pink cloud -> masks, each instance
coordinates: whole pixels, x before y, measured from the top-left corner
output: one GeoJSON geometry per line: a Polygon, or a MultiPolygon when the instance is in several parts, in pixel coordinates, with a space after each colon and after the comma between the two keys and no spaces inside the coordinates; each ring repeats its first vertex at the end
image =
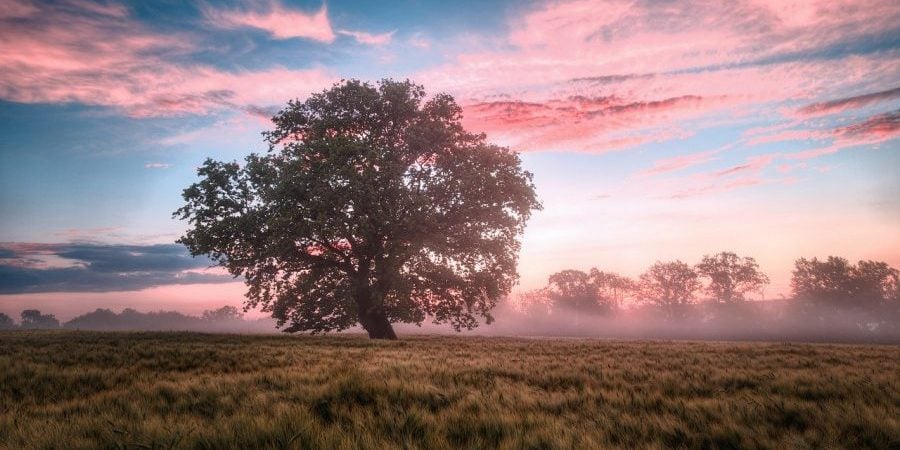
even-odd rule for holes
{"type": "Polygon", "coordinates": [[[156,162],[152,163],[148,163],[144,164],[144,168],[149,169],[167,169],[173,167],[173,165],[168,163],[161,163],[156,162]]]}
{"type": "Polygon", "coordinates": [[[70,102],[115,107],[132,116],[139,117],[207,113],[224,109],[237,109],[249,112],[264,111],[259,105],[281,104],[285,101],[325,87],[335,79],[323,69],[292,70],[276,67],[258,71],[228,72],[208,66],[172,62],[195,51],[190,36],[178,34],[155,34],[135,20],[117,16],[117,10],[80,9],[42,4],[28,22],[0,19],[0,99],[23,103],[63,103],[70,102]]]}
{"type": "Polygon", "coordinates": [[[848,148],[867,145],[875,145],[895,139],[900,138],[900,114],[895,112],[888,114],[875,116],[862,122],[839,128],[830,132],[836,138],[831,144],[823,147],[786,154],[782,157],[791,160],[803,160],[812,159],[838,152],[848,148]]]}
{"type": "Polygon", "coordinates": [[[272,0],[257,9],[231,10],[225,10],[208,7],[203,10],[208,23],[216,27],[229,29],[252,28],[265,31],[276,39],[304,38],[326,43],[334,42],[338,34],[348,36],[362,44],[380,46],[390,44],[396,31],[377,34],[353,30],[334,30],[328,15],[327,5],[323,3],[319,10],[315,12],[305,12],[287,8],[280,1],[272,0]]]}
{"type": "Polygon", "coordinates": [[[877,92],[811,104],[799,109],[797,113],[803,116],[810,116],[830,114],[863,107],[875,103],[896,98],[900,98],[900,87],[888,90],[877,92]]]}
{"type": "Polygon", "coordinates": [[[343,30],[338,30],[336,33],[349,36],[356,40],[358,43],[377,46],[385,45],[391,43],[396,30],[379,34],[373,34],[359,31],[343,30]]]}
{"type": "Polygon", "coordinates": [[[710,176],[716,178],[733,175],[745,172],[756,172],[770,165],[774,160],[776,155],[770,155],[761,155],[749,157],[746,163],[738,165],[722,170],[711,173],[710,176]]]}
{"type": "Polygon", "coordinates": [[[646,134],[660,128],[685,128],[681,124],[691,120],[693,130],[734,117],[779,113],[775,103],[815,99],[854,87],[861,89],[893,82],[900,74],[900,60],[896,55],[850,56],[832,59],[802,57],[803,52],[822,52],[830,46],[891,32],[900,18],[900,7],[888,1],[828,2],[823,0],[790,3],[753,1],[715,3],[688,1],[662,4],[621,1],[565,1],[540,5],[509,22],[510,32],[492,45],[471,44],[447,64],[421,72],[415,78],[464,99],[466,124],[520,150],[567,145],[587,149],[614,134],[646,134]],[[612,107],[565,104],[572,98],[603,99],[612,107]]]}
{"type": "Polygon", "coordinates": [[[410,46],[422,49],[431,49],[431,41],[425,37],[421,34],[417,33],[410,37],[407,42],[410,46]]]}
{"type": "Polygon", "coordinates": [[[802,163],[792,164],[785,163],[778,166],[777,169],[779,173],[789,173],[795,170],[800,169],[804,169],[808,167],[808,163],[800,162],[802,163]]]}
{"type": "Polygon", "coordinates": [[[882,141],[894,138],[900,135],[900,110],[871,117],[862,122],[857,123],[836,129],[832,132],[839,135],[841,139],[851,141],[882,141]]]}
{"type": "Polygon", "coordinates": [[[510,23],[511,32],[506,40],[513,49],[506,51],[482,51],[461,54],[450,66],[440,70],[448,75],[446,81],[458,86],[534,85],[615,75],[658,74],[701,68],[710,70],[804,51],[824,48],[834,43],[893,30],[900,14],[900,7],[885,1],[854,2],[850,0],[807,2],[810,19],[799,23],[788,20],[792,16],[777,4],[746,1],[723,2],[714,4],[698,1],[641,4],[627,1],[601,1],[585,0],[545,4],[510,23]],[[504,73],[515,73],[515,77],[496,77],[504,73]]]}
{"type": "Polygon", "coordinates": [[[335,41],[335,35],[328,17],[327,8],[324,4],[317,12],[309,13],[286,8],[277,1],[271,1],[261,10],[222,10],[210,8],[206,8],[204,12],[209,23],[215,26],[225,28],[237,28],[246,27],[264,30],[277,39],[304,38],[329,43],[335,41]]]}
{"type": "MultiPolygon", "coordinates": [[[[782,178],[773,178],[764,176],[764,171],[780,156],[777,154],[765,154],[747,157],[745,162],[722,169],[690,174],[685,176],[659,179],[651,178],[634,187],[636,194],[661,199],[683,199],[720,194],[751,186],[787,182],[782,178]]],[[[731,147],[730,145],[722,148],[700,153],[658,161],[652,168],[638,173],[638,177],[647,179],[649,175],[672,172],[713,159],[713,156],[731,147]]]]}
{"type": "Polygon", "coordinates": [[[653,166],[638,173],[637,176],[642,177],[664,174],[681,170],[708,162],[716,159],[715,156],[722,151],[719,149],[677,156],[669,158],[661,159],[654,162],[653,166]]]}
{"type": "Polygon", "coordinates": [[[31,16],[39,11],[38,8],[28,2],[19,0],[7,0],[3,2],[0,2],[0,19],[24,18],[31,16]]]}
{"type": "Polygon", "coordinates": [[[651,100],[628,100],[614,96],[598,97],[570,96],[566,98],[553,98],[541,101],[494,101],[473,103],[464,105],[464,124],[472,129],[486,132],[521,151],[550,149],[601,152],[631,147],[646,143],[687,137],[692,133],[671,126],[671,116],[688,117],[704,103],[717,103],[719,99],[705,99],[695,96],[685,96],[651,100]]]}
{"type": "Polygon", "coordinates": [[[819,140],[828,137],[828,134],[818,130],[786,130],[771,134],[757,136],[746,141],[746,145],[750,146],[778,142],[797,140],[819,140]]]}
{"type": "Polygon", "coordinates": [[[743,187],[759,185],[768,182],[759,176],[747,176],[721,183],[709,183],[679,190],[668,196],[671,199],[683,199],[693,197],[718,194],[731,191],[743,187]]]}

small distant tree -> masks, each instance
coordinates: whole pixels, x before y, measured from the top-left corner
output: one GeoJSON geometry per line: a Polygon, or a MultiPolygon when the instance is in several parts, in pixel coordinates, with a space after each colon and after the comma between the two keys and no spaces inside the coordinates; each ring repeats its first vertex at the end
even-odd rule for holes
{"type": "Polygon", "coordinates": [[[38,310],[24,310],[21,314],[21,328],[26,329],[52,329],[59,328],[60,324],[53,314],[43,314],[38,310]]]}
{"type": "Polygon", "coordinates": [[[531,319],[540,320],[546,319],[550,314],[552,310],[552,301],[546,288],[540,288],[520,293],[517,297],[517,309],[527,317],[531,319]]]}
{"type": "Polygon", "coordinates": [[[219,322],[238,321],[243,319],[244,314],[237,308],[233,306],[224,306],[214,310],[207,310],[202,313],[202,319],[211,322],[219,322]]]}
{"type": "Polygon", "coordinates": [[[548,280],[547,292],[555,308],[564,309],[579,313],[590,314],[609,312],[610,305],[600,297],[598,287],[591,275],[583,271],[570,269],[561,271],[551,275],[548,280]]]}
{"type": "Polygon", "coordinates": [[[856,265],[841,257],[830,256],[825,260],[800,258],[795,263],[791,284],[794,295],[797,299],[833,306],[850,307],[865,307],[897,299],[898,271],[884,262],[868,261],[861,261],[856,265]]]}
{"type": "Polygon", "coordinates": [[[590,274],[591,279],[597,289],[599,297],[613,309],[619,309],[627,298],[633,294],[637,287],[637,283],[631,279],[613,272],[604,272],[592,267],[590,274]]]}
{"type": "Polygon", "coordinates": [[[855,272],[855,277],[857,280],[857,295],[864,299],[872,299],[872,301],[886,301],[888,302],[900,300],[898,288],[900,288],[900,271],[890,266],[885,262],[881,262],[866,260],[857,262],[855,272]]]}
{"type": "Polygon", "coordinates": [[[699,264],[695,268],[699,276],[707,278],[707,284],[703,291],[714,300],[728,304],[744,300],[747,293],[752,292],[758,292],[769,282],[769,278],[763,273],[759,271],[759,267],[756,261],[751,257],[740,257],[736,254],[731,252],[721,252],[714,255],[705,255],[699,264]]]}
{"type": "Polygon", "coordinates": [[[0,313],[0,330],[10,330],[15,328],[15,323],[11,317],[4,313],[0,313]]]}
{"type": "Polygon", "coordinates": [[[542,291],[554,308],[568,310],[588,314],[597,314],[608,313],[618,309],[621,303],[635,288],[635,283],[626,277],[610,272],[604,272],[593,267],[589,272],[569,269],[555,273],[549,277],[547,287],[542,291]]]}
{"type": "Polygon", "coordinates": [[[359,323],[372,338],[397,339],[391,323],[422,323],[427,317],[436,323],[449,323],[455,330],[476,328],[480,318],[492,322],[491,309],[510,291],[518,277],[516,267],[521,235],[532,210],[540,208],[530,173],[522,169],[518,153],[487,142],[485,135],[468,132],[461,124],[462,110],[450,95],[440,94],[427,98],[421,85],[385,80],[375,86],[351,79],[301,101],[292,101],[273,118],[274,130],[265,133],[269,154],[248,156],[244,164],[208,160],[197,170],[201,180],[184,190],[185,205],[174,214],[191,223],[181,240],[193,255],[207,255],[248,284],[247,305],[271,313],[288,332],[342,330],[359,323]]]}
{"type": "Polygon", "coordinates": [[[681,261],[677,260],[672,262],[657,262],[641,275],[638,284],[640,300],[660,307],[668,318],[675,318],[681,316],[684,311],[684,306],[694,302],[695,294],[701,286],[697,273],[688,265],[681,261]]]}
{"type": "Polygon", "coordinates": [[[98,308],[95,311],[74,317],[63,325],[66,328],[75,329],[110,330],[121,329],[120,317],[110,309],[98,308]]]}

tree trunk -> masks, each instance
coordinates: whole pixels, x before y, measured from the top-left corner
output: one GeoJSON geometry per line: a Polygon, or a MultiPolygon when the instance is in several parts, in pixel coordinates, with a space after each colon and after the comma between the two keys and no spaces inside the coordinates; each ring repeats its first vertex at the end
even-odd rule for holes
{"type": "Polygon", "coordinates": [[[373,302],[373,292],[368,286],[358,285],[356,292],[356,299],[359,323],[367,332],[371,339],[379,339],[396,340],[397,336],[394,331],[392,326],[385,313],[379,306],[379,302],[373,302]]]}
{"type": "Polygon", "coordinates": [[[397,336],[394,331],[392,326],[383,312],[379,311],[371,311],[367,314],[361,314],[360,318],[360,322],[366,331],[371,339],[377,339],[396,340],[397,336]]]}

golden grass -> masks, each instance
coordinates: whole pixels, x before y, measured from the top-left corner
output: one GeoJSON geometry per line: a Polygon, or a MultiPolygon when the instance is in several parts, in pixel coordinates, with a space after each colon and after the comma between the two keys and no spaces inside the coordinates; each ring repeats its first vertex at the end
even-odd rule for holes
{"type": "Polygon", "coordinates": [[[898,383],[899,346],[739,343],[638,342],[451,337],[412,337],[396,342],[374,342],[361,337],[246,336],[175,333],[0,332],[0,448],[368,448],[728,448],[889,448],[900,443],[900,387],[898,383]]]}

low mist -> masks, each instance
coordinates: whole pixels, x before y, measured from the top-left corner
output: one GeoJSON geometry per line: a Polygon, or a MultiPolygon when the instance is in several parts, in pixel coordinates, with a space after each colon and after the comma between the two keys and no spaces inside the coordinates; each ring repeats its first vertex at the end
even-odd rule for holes
{"type": "MultiPolygon", "coordinates": [[[[896,308],[851,309],[818,305],[814,302],[794,300],[748,301],[733,305],[703,303],[681,307],[677,318],[667,317],[666,312],[654,307],[633,307],[602,315],[559,309],[528,308],[515,298],[509,298],[494,310],[492,323],[458,333],[446,325],[436,325],[426,321],[423,325],[395,324],[399,335],[435,334],[460,335],[539,337],[574,337],[637,340],[646,339],[700,340],[877,343],[900,343],[900,316],[896,308]]],[[[173,311],[141,312],[128,308],[118,313],[108,309],[98,309],[61,323],[51,314],[28,312],[23,320],[0,323],[0,329],[53,329],[111,331],[181,331],[252,334],[281,333],[272,318],[245,319],[237,308],[227,306],[206,312],[200,317],[173,311]]],[[[362,333],[363,329],[355,327],[342,333],[362,333]]]]}
{"type": "Polygon", "coordinates": [[[608,315],[593,315],[562,309],[551,311],[525,311],[513,305],[504,305],[496,311],[496,322],[474,330],[477,334],[532,336],[589,337],[616,339],[746,340],[751,341],[844,342],[900,343],[900,315],[896,309],[879,308],[875,310],[848,309],[818,305],[814,303],[788,300],[749,301],[736,305],[709,303],[690,305],[682,309],[682,317],[670,318],[654,307],[640,307],[627,309],[608,315]]]}

